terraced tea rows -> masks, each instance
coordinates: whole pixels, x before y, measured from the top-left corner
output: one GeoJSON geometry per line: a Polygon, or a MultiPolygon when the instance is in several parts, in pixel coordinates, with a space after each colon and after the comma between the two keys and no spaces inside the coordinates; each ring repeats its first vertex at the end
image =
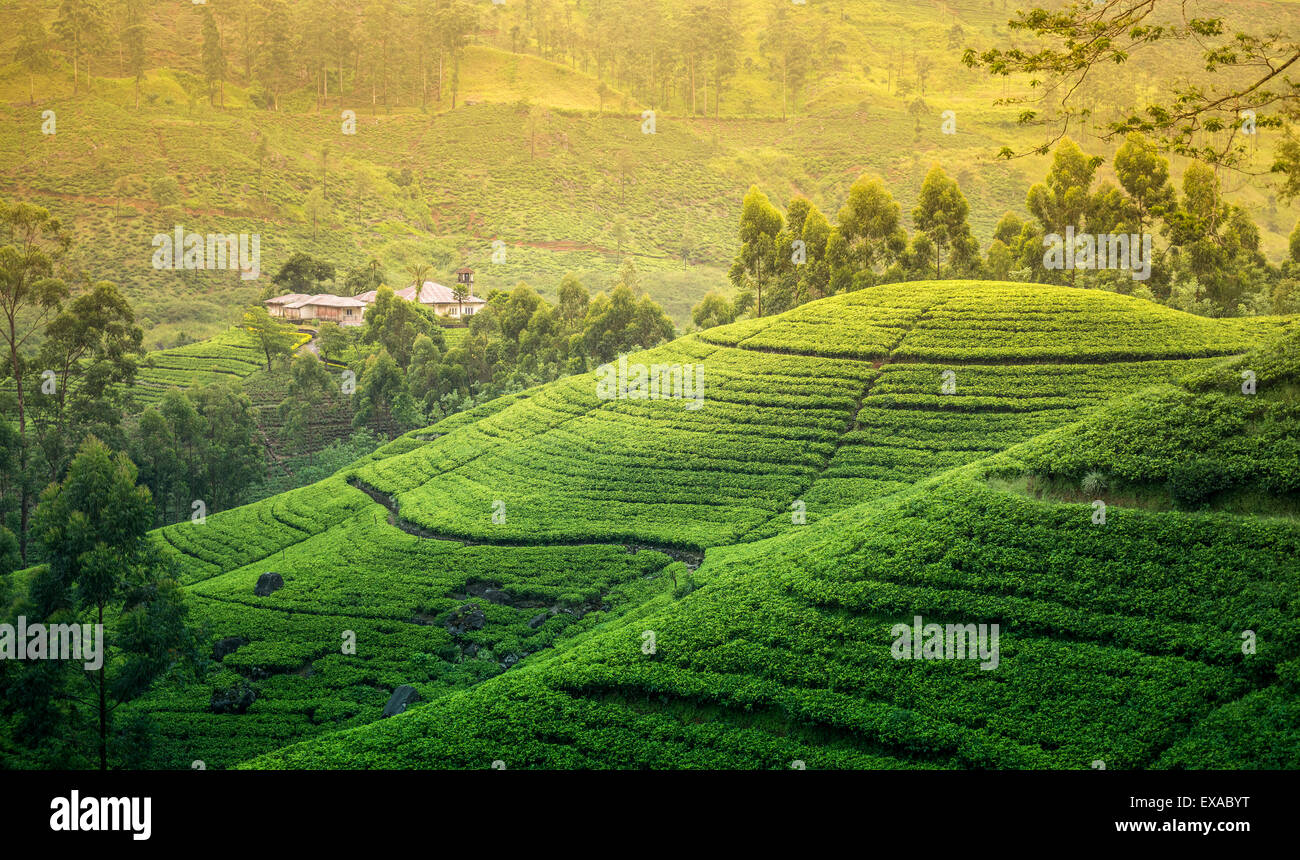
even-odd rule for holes
{"type": "Polygon", "coordinates": [[[664,767],[786,767],[797,758],[811,768],[917,766],[1088,768],[1099,759],[1109,768],[1157,766],[1256,766],[1264,760],[1300,767],[1300,738],[1275,716],[1242,728],[1252,739],[1199,758],[1197,742],[1236,712],[1257,713],[1278,665],[1296,659],[1300,618],[1289,597],[1300,583],[1293,561],[1300,551],[1300,529],[1293,523],[1226,523],[1221,517],[1126,512],[1105,528],[1092,523],[1087,505],[1048,506],[981,485],[982,469],[971,467],[938,481],[771,540],[712,555],[698,574],[702,587],[684,600],[658,599],[648,611],[502,677],[388,723],[324,737],[258,760],[257,766],[479,768],[499,758],[512,767],[634,767],[647,760],[664,767]],[[986,671],[974,660],[895,660],[893,625],[919,615],[929,622],[1000,624],[998,670],[986,671]],[[1273,645],[1247,658],[1240,647],[1245,624],[1273,645]],[[649,656],[639,648],[645,630],[653,631],[658,650],[649,656]],[[691,725],[699,714],[709,714],[706,733],[691,725]],[[1277,742],[1291,751],[1279,759],[1277,742]]]}
{"type": "MultiPolygon", "coordinates": [[[[150,353],[141,363],[132,393],[137,400],[147,405],[155,404],[169,388],[185,388],[244,379],[265,366],[265,357],[251,335],[243,328],[233,328],[213,338],[181,347],[150,353]]],[[[310,335],[296,333],[295,349],[310,340],[310,335]]]]}
{"type": "MultiPolygon", "coordinates": [[[[1112,399],[1218,366],[1217,353],[1246,353],[1288,322],[1199,320],[1137,303],[1137,319],[1158,346],[1140,356],[1120,337],[1099,353],[1096,322],[1130,300],[1062,288],[946,283],[882,287],[807,305],[786,315],[713,330],[627,357],[628,367],[689,366],[703,398],[612,396],[599,370],[503,398],[398,439],[318,485],[157,534],[177,555],[211,635],[246,639],[205,686],[161,694],[146,705],[169,715],[167,762],[183,767],[203,744],[207,762],[314,767],[484,767],[499,758],[513,767],[786,767],[796,758],[813,767],[1087,767],[1098,758],[1115,767],[1257,761],[1245,743],[1211,754],[1215,739],[1268,709],[1299,629],[1293,602],[1300,534],[1292,523],[1119,511],[1101,533],[1084,505],[1050,505],[986,483],[983,476],[1029,468],[1014,452],[1047,443],[1112,399]],[[965,661],[895,661],[890,628],[913,617],[1001,625],[1000,670],[965,661]],[[377,720],[386,693],[409,682],[427,702],[395,720],[377,720]],[[247,685],[257,693],[246,714],[213,713],[212,694],[247,685]],[[949,320],[980,315],[996,324],[977,337],[939,338],[949,320]],[[699,571],[672,563],[667,551],[709,548],[699,571]],[[1240,633],[1248,626],[1273,645],[1243,660],[1240,633]],[[259,598],[253,585],[268,570],[282,574],[284,588],[259,598]],[[1022,300],[1030,310],[1022,326],[1003,319],[1022,300]],[[343,630],[357,634],[357,654],[339,652],[343,630]],[[316,739],[277,751],[292,736],[316,739]]],[[[1272,716],[1252,731],[1292,741],[1272,716]]]]}
{"type": "MultiPolygon", "coordinates": [[[[1050,287],[953,282],[889,285],[816,302],[786,314],[713,329],[636,356],[636,364],[697,367],[703,379],[700,409],[683,399],[599,398],[599,373],[569,378],[480,422],[378,465],[359,468],[350,476],[395,498],[404,518],[434,533],[499,542],[600,540],[639,541],[686,547],[714,546],[760,537],[900,489],[924,477],[996,452],[1069,421],[1111,396],[1169,380],[1187,369],[1186,357],[1245,350],[1278,325],[1267,319],[1248,325],[1195,318],[1122,296],[1050,287]],[[1095,347],[1098,333],[1134,302],[1136,325],[1159,346],[1146,350],[1146,360],[1105,364],[1095,347]],[[921,361],[967,352],[935,341],[948,325],[982,314],[998,326],[975,335],[983,365],[921,361]],[[1022,304],[1028,306],[1026,322],[1018,326],[1008,315],[1022,304]],[[944,373],[951,373],[954,393],[944,393],[944,373]],[[1039,355],[1050,364],[1021,364],[1039,355]],[[991,364],[992,353],[1004,356],[1005,365],[991,364]]],[[[1126,355],[1136,351],[1120,342],[1111,352],[1126,355]]]]}
{"type": "Polygon", "coordinates": [[[426,700],[496,675],[527,655],[551,646],[641,602],[672,580],[662,573],[672,560],[659,553],[606,545],[531,548],[476,546],[413,537],[387,524],[386,511],[336,477],[325,482],[209,518],[205,523],[186,523],[162,529],[161,546],[182,566],[197,623],[236,647],[203,684],[166,688],[139,705],[158,724],[162,737],[159,764],[185,768],[197,757],[211,767],[224,767],[326,729],[361,724],[377,719],[393,687],[412,683],[426,700]],[[252,700],[233,712],[214,712],[214,695],[248,691],[252,700]],[[284,586],[263,597],[254,593],[259,578],[269,571],[280,575],[284,586]]]}

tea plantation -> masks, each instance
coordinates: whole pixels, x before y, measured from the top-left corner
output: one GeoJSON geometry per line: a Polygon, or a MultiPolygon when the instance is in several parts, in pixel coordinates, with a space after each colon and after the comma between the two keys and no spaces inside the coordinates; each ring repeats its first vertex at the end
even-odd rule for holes
{"type": "Polygon", "coordinates": [[[160,690],[131,707],[152,715],[163,734],[158,765],[225,767],[556,767],[954,768],[1300,767],[1299,524],[1291,506],[1298,492],[1296,319],[1206,320],[1114,294],[1009,283],[937,282],[879,287],[815,302],[787,314],[705,331],[626,358],[628,366],[689,365],[703,399],[600,396],[599,373],[572,377],[489,403],[398,439],[319,484],[153,534],[177,567],[215,650],[204,682],[160,690]],[[895,660],[891,628],[921,615],[927,622],[1000,625],[1000,656],[993,672],[972,660],[895,660]],[[1179,490],[1182,459],[1220,464],[1195,500],[1179,490]],[[422,700],[390,719],[380,717],[390,693],[410,684],[422,700]],[[1256,393],[1244,394],[1242,370],[1252,370],[1256,393]],[[258,587],[272,573],[283,587],[258,587]]]}
{"type": "MultiPolygon", "coordinates": [[[[248,330],[236,327],[211,338],[184,346],[148,353],[140,364],[132,394],[138,402],[148,405],[156,403],[168,389],[241,381],[265,367],[265,356],[248,330]]],[[[310,334],[295,333],[295,349],[310,340],[310,334]]]]}

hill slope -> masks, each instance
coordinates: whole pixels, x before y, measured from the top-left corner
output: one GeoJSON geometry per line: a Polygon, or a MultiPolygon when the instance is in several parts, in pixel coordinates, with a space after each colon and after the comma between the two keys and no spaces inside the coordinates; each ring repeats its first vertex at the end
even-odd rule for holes
{"type": "MultiPolygon", "coordinates": [[[[531,11],[485,4],[483,26],[460,63],[460,102],[396,99],[392,108],[376,100],[374,83],[351,75],[322,102],[299,73],[277,110],[254,107],[261,84],[244,76],[242,38],[263,39],[265,26],[243,30],[217,11],[230,61],[222,106],[210,105],[202,73],[203,4],[184,12],[159,3],[150,12],[139,99],[122,50],[96,49],[92,80],[74,85],[64,50],[54,50],[51,68],[30,77],[18,61],[21,26],[0,31],[0,193],[48,207],[77,237],[71,265],[121,285],[144,321],[150,348],[209,335],[228,327],[295,250],[309,253],[346,270],[378,259],[392,286],[402,285],[407,263],[431,263],[444,274],[464,263],[477,268],[481,292],[526,281],[551,296],[564,272],[576,271],[593,292],[614,282],[626,254],[640,268],[642,284],[680,326],[688,323],[691,305],[720,285],[737,250],[736,220],[745,189],[758,182],[781,206],[800,193],[833,215],[860,173],[879,174],[907,214],[931,165],[943,164],[968,198],[973,232],[985,244],[1003,211],[1023,211],[1026,192],[1047,170],[1046,156],[1004,161],[994,155],[1005,146],[1025,152],[1044,142],[1043,128],[1017,124],[1017,107],[995,103],[1017,89],[961,64],[962,47],[1004,43],[1013,9],[977,2],[847,0],[792,8],[816,34],[817,68],[782,120],[781,88],[761,35],[771,29],[769,4],[748,0],[734,5],[740,30],[736,76],[717,116],[689,115],[680,90],[657,108],[656,134],[642,134],[641,103],[603,68],[610,94],[600,97],[596,62],[511,52],[511,26],[534,27],[531,11]],[[196,233],[247,233],[261,236],[263,278],[247,282],[231,271],[155,271],[151,238],[179,226],[196,233]],[[356,111],[356,134],[343,133],[342,111],[356,111]],[[941,133],[942,113],[958,116],[956,134],[941,133]],[[57,134],[42,133],[47,110],[57,117],[57,134]],[[314,218],[308,203],[317,189],[324,199],[314,218]]],[[[1086,100],[1091,122],[1072,132],[1088,153],[1111,154],[1115,146],[1094,136],[1144,98],[1195,67],[1197,50],[1163,43],[1147,46],[1146,61],[1104,70],[1086,100]]],[[[1229,182],[1228,197],[1251,211],[1270,260],[1283,256],[1300,208],[1251,183],[1229,182]]],[[[1221,14],[1294,25],[1295,4],[1256,2],[1221,14]]],[[[1258,169],[1266,171],[1276,136],[1261,135],[1258,169]]],[[[294,21],[306,55],[320,39],[314,30],[294,21]]],[[[59,3],[34,3],[48,26],[58,15],[59,3]]],[[[593,30],[575,43],[605,46],[609,34],[593,30]]],[[[421,44],[418,29],[406,27],[402,41],[408,50],[421,44]]],[[[661,11],[675,16],[689,4],[668,2],[661,11]]],[[[294,4],[294,16],[312,16],[311,4],[294,4]]],[[[589,10],[569,9],[580,24],[589,10]]]]}
{"type": "MultiPolygon", "coordinates": [[[[711,553],[696,575],[701,588],[679,599],[664,596],[568,648],[540,655],[510,674],[394,719],[288,748],[253,763],[273,767],[486,767],[495,759],[517,767],[788,767],[796,759],[811,767],[1105,767],[1300,768],[1299,643],[1300,521],[1113,507],[1100,523],[1089,504],[1046,504],[994,486],[998,477],[1032,470],[1052,451],[1059,456],[1100,435],[1123,440],[1132,429],[1099,412],[1026,444],[766,541],[711,553]],[[931,623],[999,623],[1001,654],[993,672],[970,660],[893,660],[891,627],[919,615],[931,623]],[[645,631],[654,633],[655,653],[644,652],[645,631]]],[[[1196,371],[1188,382],[1199,389],[1230,384],[1244,363],[1263,368],[1256,406],[1287,427],[1272,444],[1293,447],[1300,420],[1294,393],[1300,377],[1295,331],[1281,345],[1196,371]]],[[[1295,499],[1300,463],[1290,458],[1285,481],[1270,472],[1254,482],[1257,488],[1295,499]]],[[[1191,457],[1214,453],[1235,433],[1229,424],[1187,448],[1191,457]]],[[[1168,412],[1151,440],[1176,433],[1184,415],[1168,412]]],[[[1208,410],[1219,395],[1187,393],[1208,410]]]]}
{"type": "Polygon", "coordinates": [[[796,757],[814,766],[1083,766],[1099,757],[1118,766],[1153,765],[1195,726],[1207,738],[1266,706],[1283,654],[1275,645],[1294,622],[1294,522],[1145,511],[1115,513],[1105,533],[1090,523],[1088,506],[1042,503],[982,479],[1016,472],[1011,447],[1091,415],[1104,400],[1211,368],[1272,338],[1286,320],[1209,321],[1111,294],[1013,284],[940,282],[883,287],[817,302],[778,317],[707,331],[628,358],[630,363],[694,364],[703,369],[704,400],[598,398],[596,373],[573,377],[491,403],[394,442],[323,483],[155,534],[181,567],[198,614],[215,637],[231,637],[221,670],[202,685],[160,692],[139,705],[161,723],[164,765],[230,766],[331,729],[353,727],[257,761],[268,766],[579,766],[785,766],[796,757]],[[892,661],[889,628],[913,615],[1003,625],[1001,669],[990,673],[967,661],[892,661]],[[429,703],[376,724],[389,692],[411,683],[429,703]],[[1261,636],[1258,661],[1234,653],[1246,622],[1261,636]],[[279,572],[285,587],[264,597],[253,592],[264,572],[279,572]],[[955,373],[955,394],[941,394],[946,369],[955,373]],[[1186,552],[1189,533],[1206,547],[1186,552]]]}

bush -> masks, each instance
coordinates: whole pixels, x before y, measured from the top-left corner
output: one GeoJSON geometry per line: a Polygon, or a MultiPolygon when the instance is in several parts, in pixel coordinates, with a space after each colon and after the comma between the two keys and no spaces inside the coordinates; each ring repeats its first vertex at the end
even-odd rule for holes
{"type": "Polygon", "coordinates": [[[1231,479],[1224,467],[1216,461],[1205,458],[1197,458],[1175,466],[1171,470],[1168,476],[1168,488],[1172,499],[1177,506],[1185,508],[1202,505],[1213,495],[1227,488],[1231,484],[1231,479]]]}

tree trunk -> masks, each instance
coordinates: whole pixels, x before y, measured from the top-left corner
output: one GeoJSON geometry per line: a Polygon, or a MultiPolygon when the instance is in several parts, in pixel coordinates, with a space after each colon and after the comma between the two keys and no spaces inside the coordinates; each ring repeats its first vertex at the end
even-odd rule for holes
{"type": "Polygon", "coordinates": [[[691,115],[694,116],[696,112],[696,95],[695,72],[695,61],[693,56],[690,63],[691,104],[691,115]]]}
{"type": "Polygon", "coordinates": [[[785,120],[787,113],[787,61],[783,54],[782,63],[782,119],[785,120]]]}
{"type": "MultiPolygon", "coordinates": [[[[101,666],[99,672],[99,748],[100,770],[107,771],[107,720],[105,667],[101,666]]],[[[98,622],[102,631],[103,619],[103,607],[101,603],[98,607],[98,622]]]]}

